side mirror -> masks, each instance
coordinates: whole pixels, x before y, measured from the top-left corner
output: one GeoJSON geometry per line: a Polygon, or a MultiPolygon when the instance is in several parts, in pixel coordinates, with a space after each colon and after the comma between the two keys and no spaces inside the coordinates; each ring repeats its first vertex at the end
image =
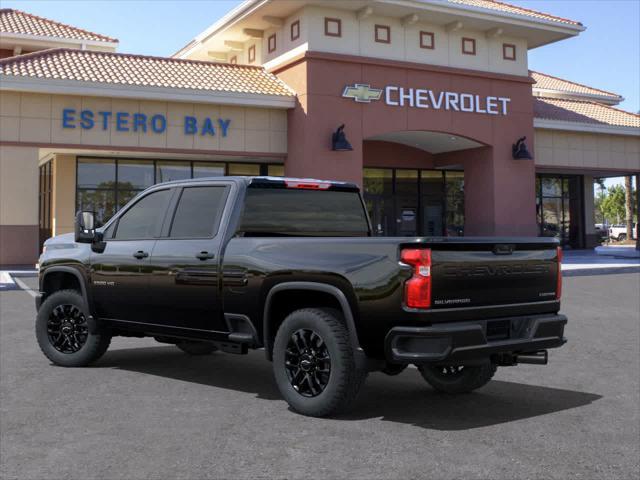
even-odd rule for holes
{"type": "Polygon", "coordinates": [[[96,240],[95,221],[95,216],[94,212],[84,211],[80,211],[76,213],[75,228],[75,242],[82,243],[92,243],[96,240]]]}

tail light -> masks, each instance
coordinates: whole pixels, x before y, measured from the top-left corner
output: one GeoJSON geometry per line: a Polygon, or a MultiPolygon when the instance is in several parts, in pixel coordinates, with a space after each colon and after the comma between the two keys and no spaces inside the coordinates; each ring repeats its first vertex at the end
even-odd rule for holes
{"type": "Polygon", "coordinates": [[[557,247],[557,277],[556,300],[560,300],[562,292],[562,272],[561,267],[563,256],[563,252],[561,247],[557,247]]]}
{"type": "Polygon", "coordinates": [[[410,265],[414,268],[412,277],[405,282],[404,297],[406,305],[410,308],[426,309],[431,307],[431,249],[403,249],[401,253],[401,261],[406,264],[410,265]]]}

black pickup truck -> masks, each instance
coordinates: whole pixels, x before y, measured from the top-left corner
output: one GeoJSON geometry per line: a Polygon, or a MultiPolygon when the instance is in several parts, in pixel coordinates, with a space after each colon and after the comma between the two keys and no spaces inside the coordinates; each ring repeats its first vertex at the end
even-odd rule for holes
{"type": "Polygon", "coordinates": [[[273,364],[275,379],[281,393],[294,410],[307,415],[324,416],[343,411],[353,402],[368,372],[380,371],[393,375],[414,363],[425,380],[437,390],[452,393],[469,392],[488,383],[498,367],[524,363],[547,364],[547,349],[563,346],[566,318],[559,314],[561,287],[561,251],[556,240],[544,238],[395,238],[373,237],[364,202],[356,185],[338,182],[264,177],[222,177],[157,184],[138,195],[101,228],[94,228],[93,212],[78,212],[75,233],[48,239],[41,257],[36,335],[42,351],[55,364],[72,367],[86,366],[104,354],[113,336],[152,337],[195,356],[219,350],[239,354],[262,347],[273,364]]]}

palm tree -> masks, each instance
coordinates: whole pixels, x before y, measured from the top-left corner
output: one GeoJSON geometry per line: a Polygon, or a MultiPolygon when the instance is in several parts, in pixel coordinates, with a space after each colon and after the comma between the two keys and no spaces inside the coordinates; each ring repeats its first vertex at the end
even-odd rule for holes
{"type": "Polygon", "coordinates": [[[626,238],[630,241],[633,237],[633,200],[632,177],[633,176],[629,175],[625,177],[625,205],[626,227],[626,238]]]}

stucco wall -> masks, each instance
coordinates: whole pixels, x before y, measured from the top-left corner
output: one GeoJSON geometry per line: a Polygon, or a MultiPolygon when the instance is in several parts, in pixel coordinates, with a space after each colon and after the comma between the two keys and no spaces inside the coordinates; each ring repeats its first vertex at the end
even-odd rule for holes
{"type": "Polygon", "coordinates": [[[535,129],[535,162],[538,167],[560,167],[582,169],[606,169],[636,172],[640,170],[640,137],[633,137],[616,135],[535,129]]]}
{"type": "Polygon", "coordinates": [[[0,265],[12,264],[16,265],[30,263],[37,257],[38,237],[38,149],[34,148],[7,146],[0,145],[0,265]]]}
{"type": "Polygon", "coordinates": [[[287,150],[287,114],[284,110],[260,108],[120,99],[11,92],[3,91],[0,95],[0,141],[43,144],[82,146],[100,146],[138,148],[167,148],[183,151],[206,152],[245,152],[285,154],[287,150]],[[141,113],[150,116],[158,114],[166,115],[167,127],[163,133],[132,131],[123,132],[116,129],[115,112],[141,113]],[[76,109],[76,119],[82,110],[103,111],[113,112],[107,129],[103,129],[97,120],[93,129],[63,128],[63,109],[76,109]],[[225,138],[218,129],[215,136],[196,134],[184,134],[184,119],[186,115],[197,117],[200,121],[209,116],[214,122],[219,118],[231,121],[225,138]]]}
{"type": "MultiPolygon", "coordinates": [[[[527,42],[522,39],[505,36],[487,38],[484,32],[465,29],[447,32],[443,26],[422,21],[406,26],[397,18],[373,16],[358,20],[355,12],[312,6],[308,6],[286,19],[282,27],[265,30],[262,45],[262,62],[270,62],[293,48],[304,46],[307,50],[396,60],[516,75],[528,75],[527,42]],[[341,37],[325,36],[325,18],[339,19],[341,23],[341,37]],[[375,25],[384,25],[390,28],[391,38],[389,43],[375,42],[375,25]],[[434,49],[421,48],[420,43],[420,31],[434,33],[434,49]],[[462,37],[475,39],[476,45],[476,55],[462,54],[462,37]],[[516,45],[516,60],[506,60],[503,55],[503,44],[516,45]],[[291,41],[290,23],[300,20],[300,37],[295,41],[291,41]],[[274,52],[267,52],[267,39],[272,33],[276,35],[277,47],[274,52]]],[[[237,59],[246,59],[246,50],[254,41],[250,41],[245,43],[245,50],[237,59]]]]}

